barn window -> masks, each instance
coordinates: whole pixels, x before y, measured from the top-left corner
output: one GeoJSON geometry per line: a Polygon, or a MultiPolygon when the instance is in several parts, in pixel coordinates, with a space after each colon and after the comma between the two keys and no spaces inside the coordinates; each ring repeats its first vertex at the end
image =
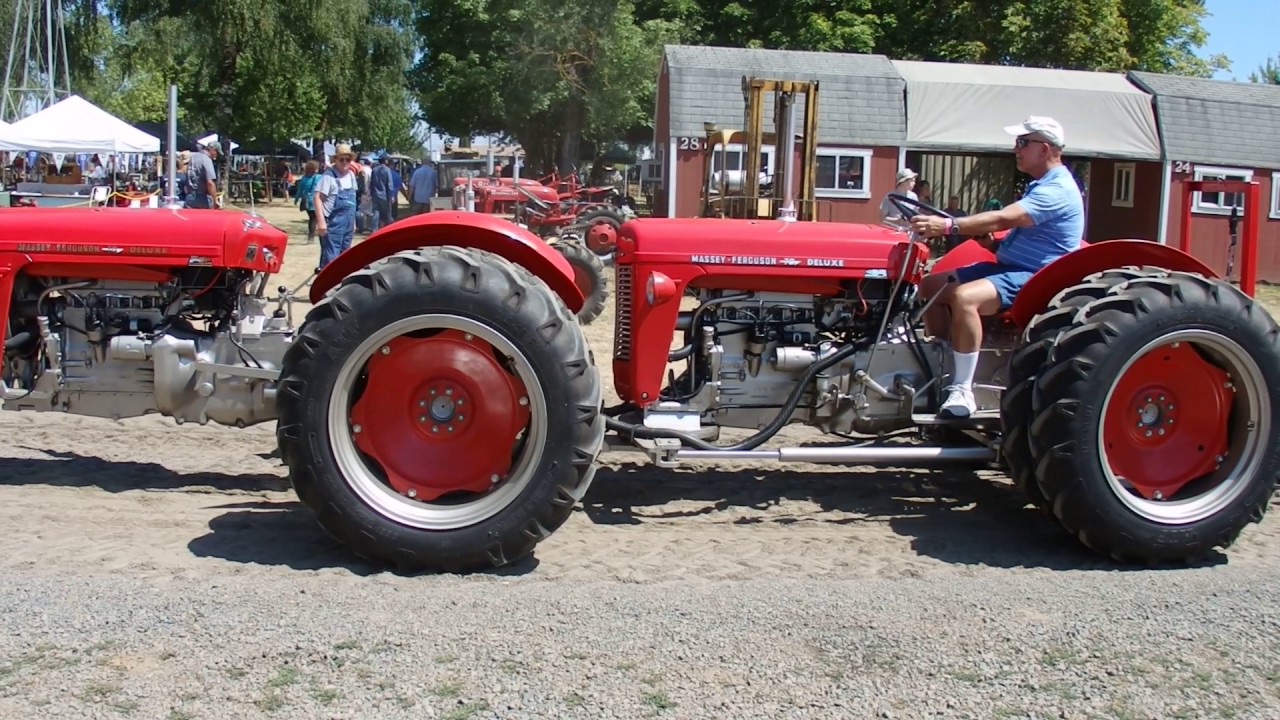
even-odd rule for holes
{"type": "Polygon", "coordinates": [[[1114,167],[1113,198],[1112,205],[1116,207],[1132,208],[1134,204],[1134,189],[1135,163],[1116,163],[1114,167]]]}
{"type": "Polygon", "coordinates": [[[816,170],[815,195],[819,197],[846,198],[869,198],[871,194],[870,185],[870,173],[872,150],[866,149],[819,147],[816,152],[817,165],[816,170]]]}
{"type": "MultiPolygon", "coordinates": [[[[1213,214],[1230,214],[1233,208],[1239,208],[1242,213],[1245,204],[1244,193],[1196,192],[1193,201],[1193,211],[1198,213],[1213,214]]],[[[1194,180],[1235,180],[1248,181],[1252,180],[1252,170],[1247,169],[1207,166],[1197,166],[1194,171],[1194,180]]]]}
{"type": "MultiPolygon", "coordinates": [[[[712,150],[712,171],[717,172],[726,168],[721,167],[723,161],[729,171],[739,171],[743,169],[744,164],[745,145],[733,143],[726,146],[723,159],[720,151],[721,145],[717,143],[712,150]]],[[[761,147],[760,168],[766,175],[772,175],[775,150],[773,146],[767,145],[761,147]]]]}
{"type": "Polygon", "coordinates": [[[1271,180],[1271,200],[1269,217],[1272,219],[1280,219],[1280,172],[1272,173],[1271,180]]]}

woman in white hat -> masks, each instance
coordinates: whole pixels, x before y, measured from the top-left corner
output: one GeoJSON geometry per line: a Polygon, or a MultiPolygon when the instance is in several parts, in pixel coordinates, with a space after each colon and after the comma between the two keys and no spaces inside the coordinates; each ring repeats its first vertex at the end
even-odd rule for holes
{"type": "MultiPolygon", "coordinates": [[[[897,173],[895,188],[893,192],[910,197],[913,201],[919,199],[914,191],[917,177],[917,173],[909,168],[903,168],[897,173]]],[[[887,196],[882,200],[881,209],[882,221],[906,228],[908,220],[891,200],[887,196]]]]}

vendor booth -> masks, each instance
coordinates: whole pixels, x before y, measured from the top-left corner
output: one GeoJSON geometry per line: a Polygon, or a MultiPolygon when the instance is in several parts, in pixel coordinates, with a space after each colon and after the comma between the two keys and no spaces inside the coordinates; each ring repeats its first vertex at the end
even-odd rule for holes
{"type": "Polygon", "coordinates": [[[35,200],[40,206],[56,206],[89,204],[94,184],[84,177],[74,157],[81,154],[96,154],[100,158],[124,166],[141,161],[140,156],[160,152],[160,140],[134,127],[76,95],[72,95],[46,109],[6,126],[0,126],[0,150],[31,155],[50,154],[54,160],[41,168],[31,166],[28,181],[18,183],[12,194],[15,198],[35,200]]]}

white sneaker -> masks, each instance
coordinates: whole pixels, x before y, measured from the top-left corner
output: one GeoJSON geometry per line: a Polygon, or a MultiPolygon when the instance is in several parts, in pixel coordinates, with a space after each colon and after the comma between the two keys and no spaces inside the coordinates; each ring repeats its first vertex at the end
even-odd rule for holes
{"type": "Polygon", "coordinates": [[[973,391],[971,386],[953,386],[947,388],[948,394],[938,414],[939,417],[954,418],[967,418],[976,412],[976,405],[973,391]]]}

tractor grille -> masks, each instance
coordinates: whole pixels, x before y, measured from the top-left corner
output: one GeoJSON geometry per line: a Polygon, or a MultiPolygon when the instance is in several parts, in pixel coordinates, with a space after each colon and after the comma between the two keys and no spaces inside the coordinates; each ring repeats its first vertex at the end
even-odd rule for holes
{"type": "Polygon", "coordinates": [[[613,354],[615,360],[630,360],[630,354],[632,342],[632,287],[633,265],[617,265],[615,269],[615,332],[613,354]]]}

